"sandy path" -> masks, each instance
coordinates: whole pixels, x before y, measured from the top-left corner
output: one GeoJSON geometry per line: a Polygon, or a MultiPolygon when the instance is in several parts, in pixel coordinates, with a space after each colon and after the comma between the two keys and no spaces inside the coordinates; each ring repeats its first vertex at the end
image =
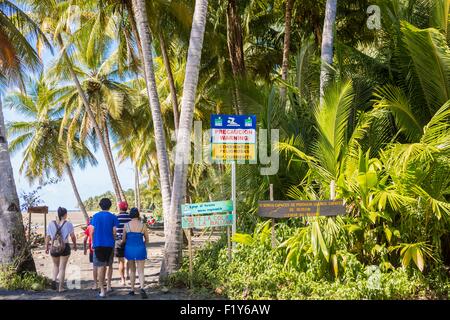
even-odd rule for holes
{"type": "MultiPolygon", "coordinates": [[[[88,256],[83,254],[83,238],[81,235],[81,229],[77,227],[76,231],[78,238],[78,251],[72,251],[66,273],[66,291],[62,293],[51,290],[45,290],[40,292],[24,291],[12,291],[0,290],[0,300],[4,299],[41,300],[39,299],[52,300],[70,300],[103,299],[97,297],[97,291],[93,290],[92,269],[88,256]]],[[[164,244],[163,230],[150,230],[150,243],[147,248],[148,258],[145,264],[145,273],[146,289],[149,299],[161,300],[172,299],[211,299],[212,297],[193,296],[188,290],[182,289],[171,289],[166,293],[158,284],[158,280],[164,244]]],[[[128,295],[130,288],[122,286],[119,279],[117,258],[114,258],[112,284],[113,292],[108,295],[106,299],[113,300],[129,300],[140,299],[140,295],[132,296],[128,295]]],[[[51,278],[52,274],[52,261],[50,256],[45,254],[44,247],[33,250],[33,255],[37,269],[39,273],[51,278]]],[[[194,246],[197,247],[201,245],[207,240],[208,236],[200,236],[199,232],[193,239],[194,246]]],[[[216,235],[209,240],[213,240],[218,236],[216,235]]],[[[136,288],[138,288],[138,280],[136,280],[137,284],[136,288]]]]}

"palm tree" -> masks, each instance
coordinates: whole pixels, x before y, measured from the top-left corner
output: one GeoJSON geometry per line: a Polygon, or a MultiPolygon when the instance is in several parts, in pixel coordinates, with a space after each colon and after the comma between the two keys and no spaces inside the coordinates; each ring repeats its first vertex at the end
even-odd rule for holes
{"type": "MultiPolygon", "coordinates": [[[[117,200],[125,200],[125,196],[121,186],[113,160],[108,148],[104,133],[95,118],[95,114],[91,107],[87,96],[80,82],[69,53],[72,43],[69,41],[76,37],[72,33],[73,26],[71,23],[76,13],[67,1],[47,1],[45,2],[33,0],[23,0],[33,7],[33,17],[42,27],[44,31],[52,35],[53,39],[59,47],[61,56],[65,63],[65,68],[64,72],[69,74],[79,94],[83,106],[94,129],[95,134],[103,152],[116,196],[117,200]]],[[[86,3],[86,7],[81,11],[79,16],[81,26],[85,27],[80,29],[78,35],[86,37],[86,29],[92,27],[91,14],[93,9],[93,4],[86,3]]],[[[92,40],[91,47],[98,48],[97,45],[102,46],[106,43],[97,37],[92,40]]],[[[98,32],[102,33],[103,29],[98,32]]]]}
{"type": "MultiPolygon", "coordinates": [[[[99,23],[95,24],[96,28],[91,29],[92,38],[101,37],[99,30],[111,28],[111,25],[115,26],[113,32],[120,48],[123,53],[121,59],[131,60],[141,68],[142,64],[138,62],[143,61],[144,57],[135,18],[133,14],[133,6],[131,0],[120,1],[116,0],[108,0],[110,1],[99,2],[97,12],[99,23]],[[135,56],[135,47],[137,47],[139,57],[135,56]]],[[[177,18],[172,13],[179,4],[164,0],[147,3],[149,13],[147,16],[149,27],[153,35],[158,35],[156,41],[159,45],[160,52],[163,61],[169,87],[172,105],[175,131],[178,129],[179,116],[177,92],[171,66],[169,49],[170,43],[166,38],[175,36],[179,36],[175,33],[169,34],[173,26],[177,24],[177,18]]],[[[144,71],[140,68],[139,71],[144,71]]]]}
{"type": "MultiPolygon", "coordinates": [[[[94,124],[83,106],[82,98],[76,85],[63,84],[60,89],[60,101],[65,107],[66,116],[63,121],[63,128],[70,121],[70,133],[75,132],[75,128],[79,128],[81,139],[85,138],[93,132],[95,136],[95,124],[99,126],[107,151],[104,157],[109,157],[111,162],[115,166],[114,159],[111,148],[111,136],[117,136],[117,131],[127,125],[122,121],[135,101],[132,97],[132,90],[120,81],[118,60],[119,50],[116,50],[110,54],[100,48],[96,50],[96,56],[88,55],[87,44],[84,40],[79,42],[71,56],[76,66],[75,71],[95,118],[94,124]]],[[[48,71],[47,75],[65,83],[72,78],[63,72],[66,68],[65,60],[59,60],[48,71]]],[[[115,180],[122,199],[126,198],[118,178],[115,180]]]]}
{"type": "MultiPolygon", "coordinates": [[[[160,53],[164,65],[165,73],[169,86],[170,98],[172,105],[175,132],[177,132],[179,123],[179,107],[176,84],[175,82],[170,59],[170,46],[174,44],[176,39],[180,38],[180,34],[183,33],[182,26],[175,13],[180,10],[178,7],[184,4],[165,0],[166,1],[156,1],[150,2],[150,7],[148,11],[148,17],[150,31],[154,35],[158,35],[156,40],[159,44],[160,53]]],[[[190,7],[183,6],[184,11],[190,7]]],[[[189,15],[189,11],[184,13],[189,15]]]]}
{"type": "Polygon", "coordinates": [[[245,69],[245,65],[243,43],[243,37],[242,28],[241,24],[239,11],[235,0],[228,0],[227,5],[227,41],[229,53],[233,76],[238,78],[245,77],[246,70],[245,69]]]}
{"type": "Polygon", "coordinates": [[[177,142],[175,154],[175,161],[173,185],[169,216],[169,225],[170,229],[167,233],[164,256],[161,268],[160,279],[164,280],[168,275],[174,272],[179,268],[181,260],[182,238],[180,205],[183,203],[186,192],[186,185],[188,164],[187,160],[190,155],[190,141],[195,105],[196,95],[200,66],[208,5],[208,0],[197,0],[195,4],[195,8],[194,12],[186,66],[186,71],[183,89],[179,129],[177,137],[177,142]]]}
{"type": "Polygon", "coordinates": [[[322,35],[321,58],[320,87],[320,97],[322,98],[324,93],[324,89],[328,80],[329,76],[329,66],[332,65],[333,59],[334,33],[336,16],[337,0],[327,0],[326,4],[325,15],[323,30],[322,35]]]}
{"type": "Polygon", "coordinates": [[[8,144],[6,138],[6,130],[4,121],[1,100],[0,96],[0,179],[1,183],[0,192],[0,240],[4,245],[0,255],[0,266],[13,265],[16,267],[18,272],[27,271],[35,271],[35,264],[25,237],[25,231],[21,214],[19,200],[16,189],[8,148],[8,144]]]}
{"type": "MultiPolygon", "coordinates": [[[[28,271],[36,271],[30,249],[25,238],[25,234],[19,202],[12,169],[6,136],[6,132],[0,96],[0,179],[1,183],[0,190],[0,240],[2,247],[0,254],[0,265],[15,265],[17,272],[28,271]]],[[[21,83],[21,76],[26,69],[35,70],[41,65],[37,53],[27,40],[26,31],[43,43],[48,46],[48,42],[36,24],[21,10],[13,2],[4,0],[0,2],[0,82],[5,83],[17,81],[21,83]]]]}
{"type": "Polygon", "coordinates": [[[142,103],[136,103],[128,110],[127,116],[121,120],[126,123],[125,130],[118,133],[116,143],[114,147],[118,150],[118,159],[121,163],[128,159],[133,163],[135,170],[135,206],[140,208],[141,202],[140,182],[139,181],[140,174],[144,169],[148,167],[155,153],[155,144],[153,139],[146,139],[148,132],[152,130],[152,122],[147,100],[145,96],[141,95],[142,99],[142,103]]]}
{"type": "MultiPolygon", "coordinates": [[[[406,8],[397,10],[400,17],[395,16],[389,6],[382,6],[382,12],[388,12],[387,16],[393,20],[389,27],[396,23],[396,27],[389,31],[389,37],[379,51],[385,51],[384,46],[391,48],[397,43],[396,49],[388,61],[388,68],[393,71],[392,79],[389,83],[378,86],[375,91],[375,108],[389,111],[393,116],[393,122],[400,131],[401,137],[410,142],[417,142],[422,132],[422,128],[443,104],[450,99],[450,63],[449,46],[444,32],[434,28],[426,28],[430,25],[443,25],[447,19],[442,16],[440,22],[436,19],[428,21],[424,28],[419,28],[404,20],[397,21],[402,15],[412,22],[413,18],[406,8]]],[[[446,2],[447,9],[450,4],[446,2]]]]}
{"type": "Polygon", "coordinates": [[[163,206],[165,230],[166,237],[170,222],[168,219],[169,215],[171,194],[171,181],[168,154],[167,151],[166,140],[158,93],[155,79],[153,62],[152,57],[152,38],[150,32],[145,0],[132,0],[134,16],[136,22],[142,49],[144,66],[144,75],[147,87],[147,92],[150,104],[154,131],[154,137],[158,160],[158,165],[160,177],[162,201],[163,206]]]}
{"type": "Polygon", "coordinates": [[[31,182],[37,179],[41,180],[53,172],[60,178],[66,172],[70,180],[78,205],[84,216],[86,221],[89,221],[89,217],[81,198],[73,174],[73,167],[76,163],[83,169],[88,161],[91,165],[95,165],[97,161],[86,145],[80,139],[79,135],[69,138],[68,129],[63,127],[61,136],[60,132],[63,118],[60,111],[55,103],[58,92],[53,86],[46,83],[41,76],[39,80],[28,84],[28,94],[19,92],[12,93],[6,98],[5,103],[8,107],[29,117],[30,121],[17,121],[10,123],[8,129],[13,139],[10,145],[10,151],[14,153],[25,147],[19,173],[25,173],[31,182]]]}
{"type": "Polygon", "coordinates": [[[238,85],[239,80],[245,79],[246,75],[243,42],[243,35],[239,10],[235,0],[228,0],[226,12],[227,16],[227,42],[232,72],[234,83],[235,107],[238,114],[243,112],[244,107],[242,103],[241,94],[238,85]]]}
{"type": "Polygon", "coordinates": [[[27,36],[34,38],[40,43],[50,47],[50,44],[42,32],[32,19],[11,1],[3,0],[0,4],[0,80],[3,82],[21,82],[21,76],[25,73],[27,69],[34,71],[38,70],[41,66],[38,54],[34,48],[28,43],[27,36]]]}
{"type": "MultiPolygon", "coordinates": [[[[289,60],[290,45],[291,31],[291,26],[292,12],[293,0],[287,0],[285,12],[285,22],[284,35],[283,54],[281,78],[283,81],[287,81],[288,74],[289,60]]],[[[282,99],[286,99],[286,90],[284,85],[282,85],[281,90],[281,95],[282,99]]]]}

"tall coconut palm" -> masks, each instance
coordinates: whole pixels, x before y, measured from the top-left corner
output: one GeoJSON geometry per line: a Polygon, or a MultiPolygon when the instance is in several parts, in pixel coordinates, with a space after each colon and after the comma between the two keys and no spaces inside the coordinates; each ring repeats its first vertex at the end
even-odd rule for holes
{"type": "MultiPolygon", "coordinates": [[[[120,81],[118,77],[119,67],[117,61],[118,49],[108,55],[105,50],[97,49],[95,57],[87,54],[86,42],[80,40],[72,54],[72,58],[77,67],[73,69],[76,73],[95,118],[95,122],[91,121],[89,114],[83,106],[82,98],[76,86],[70,84],[71,76],[66,75],[64,71],[66,69],[65,60],[57,60],[57,63],[48,70],[48,75],[65,83],[60,89],[60,102],[64,105],[66,115],[63,121],[63,129],[67,124],[72,135],[78,128],[82,140],[92,132],[95,136],[95,123],[98,125],[104,140],[107,152],[104,156],[110,158],[111,163],[115,166],[113,154],[111,148],[111,136],[116,134],[117,127],[123,127],[122,119],[131,107],[133,103],[131,96],[130,89],[120,81]]],[[[117,176],[115,180],[122,200],[126,197],[117,176]]]]}
{"type": "Polygon", "coordinates": [[[31,182],[37,179],[41,181],[45,176],[55,173],[57,177],[62,177],[64,173],[68,175],[79,207],[88,222],[89,217],[81,198],[73,174],[73,167],[76,163],[83,169],[88,162],[94,166],[97,161],[86,145],[80,139],[79,135],[69,137],[67,127],[62,129],[63,134],[61,135],[62,112],[58,109],[55,103],[58,91],[50,85],[46,84],[42,77],[38,81],[29,83],[27,87],[27,93],[17,92],[10,94],[5,100],[5,105],[17,112],[25,114],[30,120],[10,122],[8,130],[13,138],[10,145],[10,151],[14,153],[24,148],[22,161],[19,172],[24,174],[31,182]]]}
{"type": "MultiPolygon", "coordinates": [[[[285,22],[284,33],[283,54],[282,67],[281,78],[283,81],[287,81],[288,74],[289,60],[290,47],[291,31],[292,9],[293,4],[293,0],[287,0],[285,8],[285,22]]],[[[282,99],[286,100],[286,89],[284,85],[282,85],[280,92],[282,99]]]]}
{"type": "Polygon", "coordinates": [[[228,0],[227,5],[227,41],[230,59],[233,75],[236,77],[244,77],[246,72],[245,67],[244,53],[243,44],[243,35],[240,17],[238,8],[235,0],[228,0]]]}
{"type": "MultiPolygon", "coordinates": [[[[0,265],[14,265],[17,271],[35,271],[35,266],[30,249],[25,238],[25,232],[16,188],[9,153],[2,107],[0,98],[0,241],[2,245],[0,252],[0,265]]],[[[1,85],[15,81],[21,82],[21,76],[27,68],[33,70],[37,69],[40,65],[37,52],[26,39],[26,31],[43,43],[48,45],[48,42],[36,24],[21,10],[13,2],[4,0],[0,2],[0,77],[1,85]]]]}
{"type": "Polygon", "coordinates": [[[186,191],[186,185],[188,164],[188,160],[190,156],[191,135],[197,88],[205,28],[208,4],[208,0],[197,0],[195,4],[195,8],[192,22],[192,26],[187,59],[185,79],[183,89],[179,131],[177,135],[177,142],[175,156],[174,176],[170,209],[169,216],[169,225],[170,229],[167,233],[164,256],[161,268],[160,277],[163,280],[170,274],[174,272],[179,268],[181,260],[182,239],[180,206],[183,202],[186,191]]]}
{"type": "MultiPolygon", "coordinates": [[[[54,41],[59,48],[61,57],[65,62],[65,73],[69,74],[78,92],[84,108],[92,125],[97,139],[102,149],[115,193],[118,200],[125,200],[125,196],[120,184],[119,178],[106,142],[104,134],[96,120],[94,111],[92,110],[87,96],[80,82],[72,61],[70,56],[71,42],[75,38],[71,31],[74,27],[73,21],[76,17],[80,19],[80,25],[85,27],[78,30],[80,35],[86,34],[85,30],[92,26],[92,12],[85,7],[83,11],[77,12],[69,1],[63,1],[51,0],[47,1],[23,0],[33,8],[33,17],[35,21],[38,21],[44,31],[52,36],[54,41]]],[[[99,43],[104,46],[104,41],[93,41],[92,47],[99,43]]],[[[95,5],[91,3],[89,9],[94,10],[95,5]]]]}
{"type": "Polygon", "coordinates": [[[152,39],[148,20],[146,4],[145,0],[132,0],[134,16],[137,26],[143,54],[144,70],[144,75],[147,87],[147,92],[150,104],[154,130],[154,138],[156,147],[161,186],[161,191],[164,215],[165,231],[166,237],[169,226],[169,216],[171,192],[171,183],[169,161],[167,150],[166,141],[158,93],[155,79],[152,52],[152,39]]]}
{"type": "Polygon", "coordinates": [[[324,89],[329,78],[329,68],[333,61],[334,32],[335,26],[336,15],[337,5],[337,0],[327,0],[326,5],[324,22],[322,35],[321,56],[320,86],[320,97],[322,98],[324,93],[324,89]]]}
{"type": "MultiPolygon", "coordinates": [[[[174,13],[180,10],[178,6],[183,4],[178,4],[171,1],[163,0],[165,1],[156,1],[150,2],[150,7],[148,12],[149,26],[153,35],[157,35],[157,39],[155,39],[159,44],[160,53],[164,66],[165,72],[165,76],[169,85],[169,89],[172,106],[175,132],[178,130],[179,120],[179,106],[177,94],[177,90],[172,69],[170,55],[170,46],[174,39],[180,37],[180,33],[183,33],[179,20],[174,13]]],[[[187,11],[186,14],[190,14],[187,11]]]]}
{"type": "Polygon", "coordinates": [[[27,36],[31,37],[50,48],[50,44],[42,32],[33,20],[24,12],[11,1],[3,0],[0,4],[0,80],[4,82],[21,82],[21,77],[27,70],[36,71],[41,67],[41,63],[39,59],[38,52],[28,43],[27,36]]]}
{"type": "Polygon", "coordinates": [[[122,162],[128,159],[132,162],[135,169],[135,206],[139,209],[141,204],[140,179],[140,173],[148,166],[153,154],[155,153],[155,144],[153,139],[146,139],[148,132],[153,130],[150,112],[146,97],[136,91],[135,96],[141,96],[142,101],[136,102],[128,111],[126,115],[121,121],[125,122],[124,130],[118,130],[117,140],[114,147],[117,149],[118,160],[122,162]]]}
{"type": "Polygon", "coordinates": [[[4,121],[1,100],[0,96],[0,190],[0,241],[4,244],[0,254],[0,266],[13,265],[17,268],[17,271],[35,271],[35,265],[25,237],[25,231],[21,214],[19,200],[16,189],[6,136],[6,130],[4,121]]]}

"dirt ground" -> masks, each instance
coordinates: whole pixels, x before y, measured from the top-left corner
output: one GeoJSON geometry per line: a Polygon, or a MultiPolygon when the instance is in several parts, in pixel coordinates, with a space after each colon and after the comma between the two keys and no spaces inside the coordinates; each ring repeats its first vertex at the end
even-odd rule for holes
{"type": "MultiPolygon", "coordinates": [[[[82,223],[83,219],[81,214],[69,213],[69,218],[75,226],[75,232],[77,235],[77,251],[72,251],[66,271],[66,291],[60,293],[56,291],[48,289],[40,292],[26,291],[9,291],[0,289],[0,300],[72,300],[89,300],[93,299],[124,300],[128,300],[141,299],[140,295],[130,296],[128,294],[130,287],[121,285],[118,270],[117,258],[114,259],[112,282],[112,286],[113,292],[108,294],[107,298],[97,298],[98,291],[93,289],[94,283],[92,279],[92,264],[89,263],[89,257],[83,253],[83,239],[81,227],[77,225],[82,223]]],[[[149,299],[161,300],[176,299],[214,299],[214,297],[207,297],[195,296],[186,289],[173,289],[161,288],[158,283],[159,273],[164,245],[163,230],[150,230],[150,242],[147,248],[147,252],[148,258],[145,263],[145,273],[146,289],[149,299]]],[[[45,254],[43,246],[33,250],[33,255],[37,269],[39,273],[51,278],[52,274],[52,261],[50,256],[45,254]]],[[[197,232],[193,238],[193,246],[197,248],[207,241],[213,241],[217,238],[217,234],[210,235],[197,232]]],[[[33,225],[38,223],[38,232],[43,234],[43,217],[37,215],[32,218],[33,225]]],[[[53,216],[50,214],[47,221],[54,220],[53,216]]],[[[138,288],[138,280],[136,280],[136,288],[138,288]]]]}

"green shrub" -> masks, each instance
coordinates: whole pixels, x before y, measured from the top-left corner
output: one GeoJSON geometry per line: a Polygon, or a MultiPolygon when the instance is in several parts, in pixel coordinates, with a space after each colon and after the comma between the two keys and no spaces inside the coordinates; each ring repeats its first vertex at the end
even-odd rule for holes
{"type": "MultiPolygon", "coordinates": [[[[218,243],[210,243],[196,253],[193,262],[194,270],[192,280],[194,288],[200,288],[208,290],[232,299],[397,299],[448,298],[450,283],[448,276],[444,273],[442,268],[437,268],[424,275],[415,268],[400,268],[385,270],[376,265],[365,266],[352,254],[347,252],[343,254],[346,259],[346,267],[337,279],[328,276],[324,271],[324,267],[320,259],[311,259],[305,271],[285,265],[285,251],[280,249],[272,249],[269,242],[260,242],[256,241],[249,245],[238,244],[234,253],[232,261],[228,262],[225,238],[222,238],[218,243]]],[[[189,261],[185,259],[180,271],[170,278],[172,286],[189,286],[189,261]]]]}
{"type": "Polygon", "coordinates": [[[13,268],[4,267],[0,272],[0,288],[8,290],[26,290],[41,291],[48,287],[50,283],[49,279],[45,277],[34,272],[26,272],[21,274],[17,273],[13,268]]]}

